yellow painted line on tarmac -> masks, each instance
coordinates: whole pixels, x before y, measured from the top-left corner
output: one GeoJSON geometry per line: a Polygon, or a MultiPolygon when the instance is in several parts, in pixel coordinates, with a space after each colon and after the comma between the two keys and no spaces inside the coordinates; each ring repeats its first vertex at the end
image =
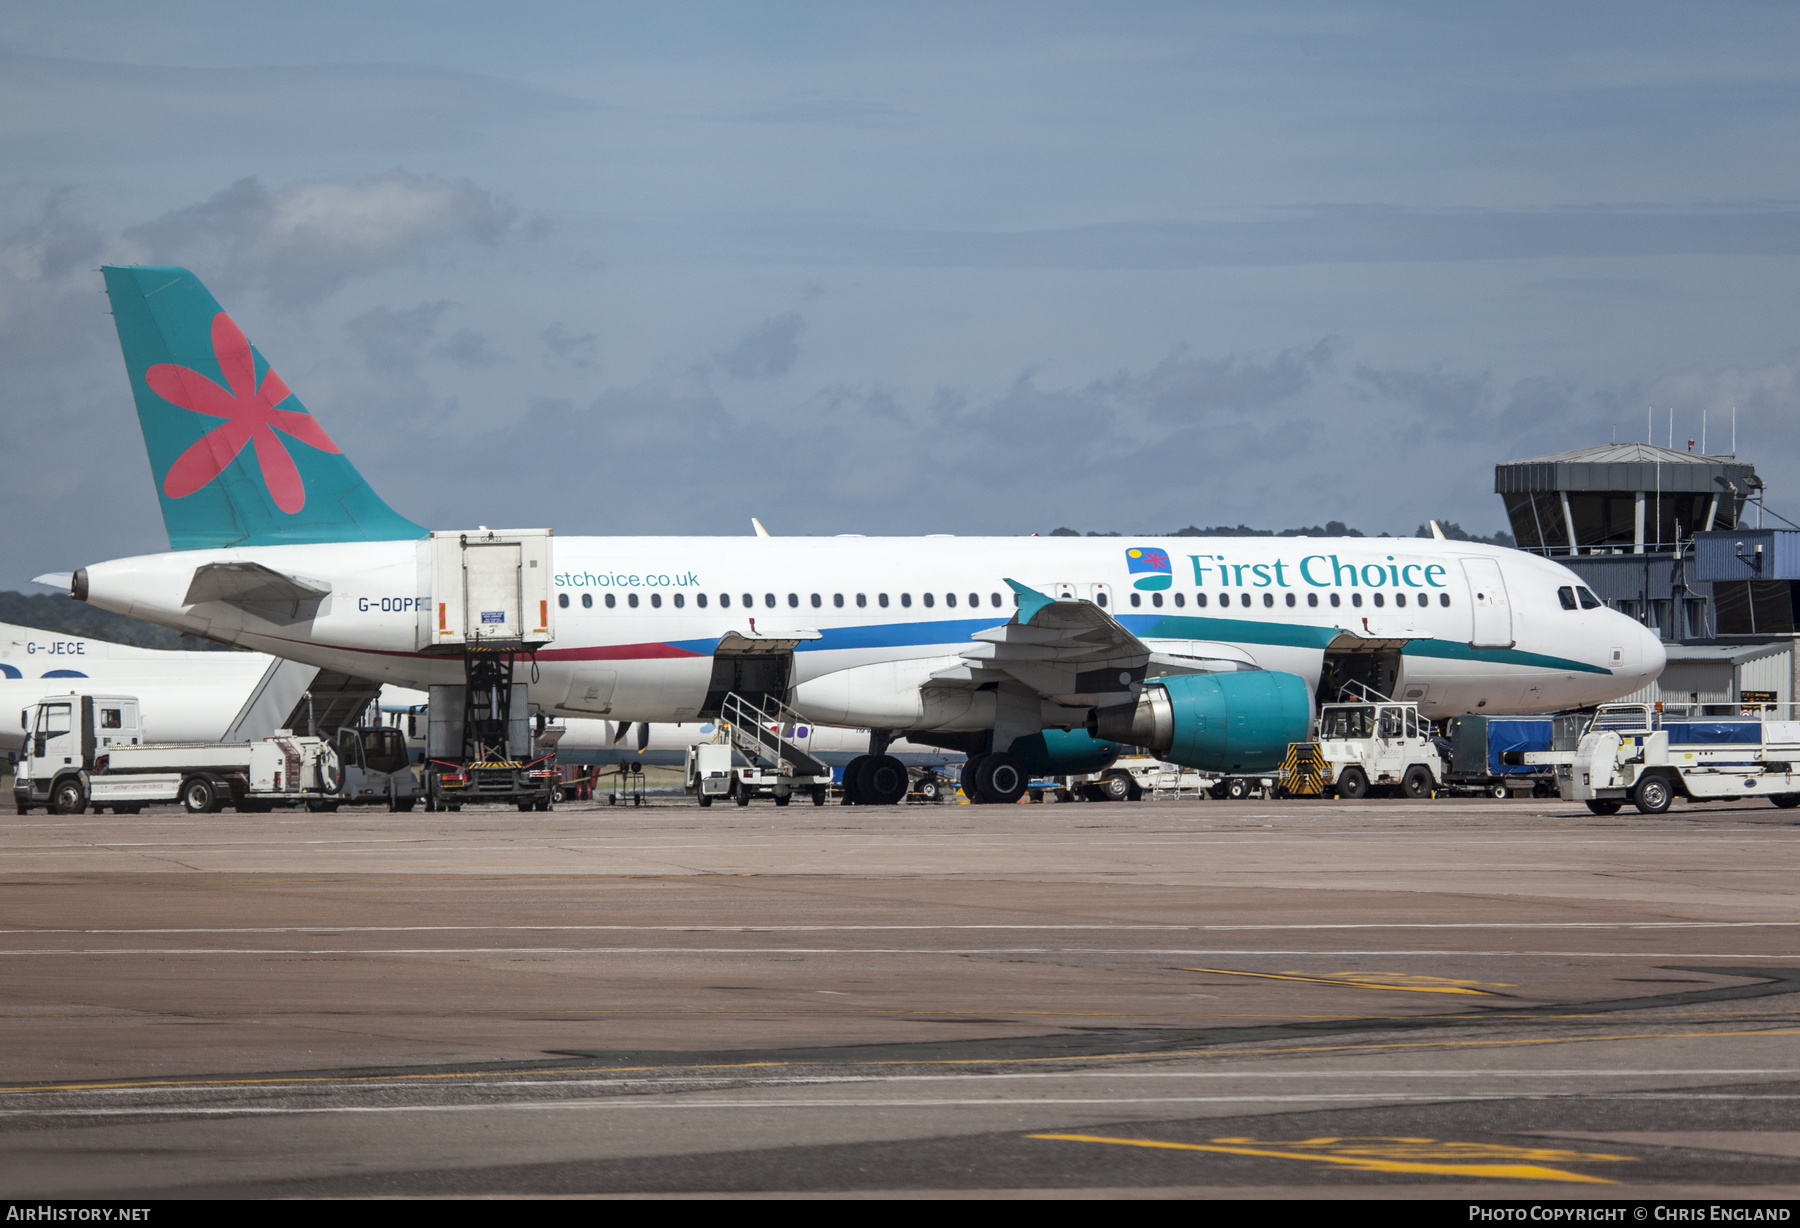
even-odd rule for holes
{"type": "Polygon", "coordinates": [[[1183,970],[1210,974],[1330,985],[1341,987],[1405,992],[1483,996],[1505,996],[1461,985],[1406,985],[1374,981],[1306,976],[1292,973],[1265,973],[1207,968],[1184,968],[1183,970]]]}
{"type": "Polygon", "coordinates": [[[1585,1043],[1645,1039],[1669,1039],[1774,1037],[1800,1035],[1800,1028],[1733,1031],[1681,1032],[1659,1032],[1534,1038],[1510,1040],[1450,1040],[1407,1042],[1384,1042],[1360,1044],[1290,1046],[1249,1049],[1182,1050],[1142,1056],[1214,1056],[1227,1055],[1439,1048],[1493,1047],[1585,1043]]]}
{"type": "Polygon", "coordinates": [[[1443,1143],[1427,1139],[1320,1139],[1260,1144],[1254,1139],[1217,1139],[1205,1144],[1069,1133],[1027,1134],[1030,1139],[1080,1142],[1285,1159],[1340,1166],[1366,1172],[1444,1175],[1606,1184],[1618,1184],[1607,1179],[1550,1167],[1545,1163],[1630,1162],[1636,1157],[1554,1149],[1513,1147],[1489,1144],[1443,1143]]]}

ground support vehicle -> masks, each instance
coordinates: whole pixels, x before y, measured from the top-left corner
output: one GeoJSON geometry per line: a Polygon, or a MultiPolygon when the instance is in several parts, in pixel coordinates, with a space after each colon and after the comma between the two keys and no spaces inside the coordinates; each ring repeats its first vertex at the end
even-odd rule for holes
{"type": "MultiPolygon", "coordinates": [[[[815,806],[824,806],[833,782],[832,769],[790,740],[795,727],[803,723],[800,717],[770,695],[755,704],[734,692],[724,695],[716,740],[722,734],[724,742],[714,742],[726,753],[723,760],[713,752],[702,769],[699,753],[706,744],[690,747],[690,770],[697,780],[716,788],[716,778],[711,775],[723,761],[729,767],[727,795],[741,807],[758,797],[771,797],[778,806],[788,805],[794,796],[810,796],[815,806]],[[728,758],[735,750],[738,761],[728,758]]],[[[866,785],[871,766],[884,767],[891,757],[864,757],[847,769],[844,801],[854,802],[851,792],[855,785],[848,778],[849,770],[856,769],[866,785]]],[[[886,789],[906,790],[904,766],[900,765],[900,780],[889,782],[884,774],[878,783],[886,789]]],[[[704,807],[711,804],[717,794],[697,785],[694,793],[704,807]]]]}
{"type": "Polygon", "coordinates": [[[47,697],[21,713],[30,737],[15,774],[14,800],[21,815],[39,807],[58,814],[82,814],[91,806],[124,814],[137,813],[145,805],[179,801],[190,813],[213,813],[230,804],[243,813],[341,798],[345,778],[334,746],[320,739],[281,734],[257,741],[202,744],[143,744],[135,697],[72,695],[47,697]]]}
{"type": "Polygon", "coordinates": [[[1615,814],[1629,801],[1641,814],[1663,814],[1678,796],[1694,803],[1763,796],[1782,809],[1800,806],[1800,721],[1704,717],[1642,704],[1608,704],[1597,709],[1573,751],[1524,752],[1517,757],[1522,763],[1552,767],[1562,799],[1582,802],[1596,814],[1615,814]]]}
{"type": "Polygon", "coordinates": [[[1513,795],[1556,796],[1557,788],[1553,769],[1547,765],[1504,761],[1528,752],[1575,748],[1585,717],[1569,716],[1491,716],[1471,714],[1451,717],[1446,723],[1445,737],[1438,742],[1445,765],[1442,788],[1453,795],[1485,796],[1500,799],[1513,795]]]}
{"type": "Polygon", "coordinates": [[[945,804],[956,790],[956,785],[931,766],[921,768],[908,767],[909,784],[906,800],[932,804],[945,804]]]}
{"type": "Polygon", "coordinates": [[[386,804],[391,812],[412,811],[422,792],[410,764],[410,757],[403,732],[393,726],[339,728],[335,736],[335,746],[343,780],[337,798],[314,803],[316,809],[334,810],[341,805],[386,804]]]}
{"type": "Polygon", "coordinates": [[[736,769],[733,763],[733,751],[729,742],[716,741],[691,745],[687,751],[684,770],[684,793],[697,798],[701,807],[710,806],[715,801],[731,796],[736,769]]]}
{"type": "Polygon", "coordinates": [[[1282,777],[1278,774],[1232,775],[1200,773],[1206,794],[1214,800],[1237,800],[1276,797],[1282,790],[1282,777]]]}
{"type": "Polygon", "coordinates": [[[1148,789],[1153,789],[1169,766],[1146,754],[1118,757],[1102,771],[1093,773],[1035,778],[1028,785],[1028,794],[1033,802],[1052,800],[1059,802],[1087,801],[1099,802],[1140,801],[1148,789]]]}
{"type": "Polygon", "coordinates": [[[1291,743],[1276,787],[1290,796],[1334,796],[1356,800],[1374,793],[1419,798],[1432,796],[1444,775],[1444,765],[1429,722],[1420,717],[1417,704],[1374,698],[1369,702],[1322,704],[1311,743],[1291,743]]]}

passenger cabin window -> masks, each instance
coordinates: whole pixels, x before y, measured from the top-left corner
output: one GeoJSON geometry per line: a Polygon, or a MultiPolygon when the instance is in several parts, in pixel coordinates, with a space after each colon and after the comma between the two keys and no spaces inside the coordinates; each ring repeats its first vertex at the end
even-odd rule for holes
{"type": "Polygon", "coordinates": [[[1129,601],[1132,607],[1139,607],[1141,604],[1141,597],[1139,593],[1134,592],[1129,595],[1129,601]]]}
{"type": "Polygon", "coordinates": [[[946,606],[953,609],[957,603],[957,598],[956,593],[946,593],[945,602],[946,606]]]}
{"type": "Polygon", "coordinates": [[[567,593],[558,594],[558,604],[559,608],[568,608],[570,603],[567,593]]]}
{"type": "Polygon", "coordinates": [[[1163,596],[1159,593],[1153,593],[1151,599],[1153,607],[1161,607],[1163,604],[1163,596]]]}
{"type": "Polygon", "coordinates": [[[1440,593],[1439,599],[1440,606],[1448,608],[1451,604],[1451,600],[1448,593],[1440,593]]]}
{"type": "Polygon", "coordinates": [[[1251,607],[1252,602],[1251,595],[1247,592],[1240,594],[1240,605],[1245,608],[1251,607]]]}
{"type": "Polygon", "coordinates": [[[607,593],[604,598],[605,606],[610,609],[616,607],[616,596],[611,593],[607,593]]]}
{"type": "Polygon", "coordinates": [[[1263,604],[1265,608],[1273,607],[1274,603],[1274,597],[1272,593],[1266,592],[1263,595],[1263,604]]]}
{"type": "Polygon", "coordinates": [[[639,600],[637,594],[633,593],[627,596],[628,605],[632,608],[637,608],[639,604],[639,600]]]}
{"type": "Polygon", "coordinates": [[[878,604],[880,608],[888,608],[889,604],[889,596],[885,592],[878,595],[878,604]]]}
{"type": "Polygon", "coordinates": [[[695,598],[697,607],[703,609],[707,608],[708,603],[708,599],[707,595],[703,593],[698,593],[695,598]]]}
{"type": "Polygon", "coordinates": [[[1203,592],[1200,592],[1195,595],[1195,603],[1198,608],[1205,608],[1208,604],[1208,595],[1203,592]]]}
{"type": "MultiPolygon", "coordinates": [[[[866,595],[862,593],[858,593],[855,598],[856,604],[858,608],[865,608],[867,604],[867,600],[866,595]]],[[[881,604],[885,606],[885,594],[881,604]]]]}
{"type": "MultiPolygon", "coordinates": [[[[810,594],[810,603],[813,608],[821,608],[822,604],[821,594],[815,593],[810,594]]],[[[840,598],[839,604],[842,603],[840,598]]]]}
{"type": "Polygon", "coordinates": [[[1573,586],[1563,586],[1558,588],[1557,594],[1561,607],[1565,610],[1578,610],[1578,603],[1573,586]]]}
{"type": "Polygon", "coordinates": [[[1285,604],[1292,609],[1296,604],[1296,596],[1292,593],[1285,594],[1285,604]]]}
{"type": "Polygon", "coordinates": [[[1360,608],[1364,602],[1360,593],[1351,593],[1351,600],[1352,606],[1360,608]]]}
{"type": "Polygon", "coordinates": [[[1383,593],[1377,592],[1372,595],[1372,600],[1375,607],[1380,608],[1385,605],[1385,599],[1383,593]]]}
{"type": "Polygon", "coordinates": [[[581,601],[583,608],[591,609],[593,605],[592,593],[583,593],[581,601]]]}
{"type": "Polygon", "coordinates": [[[1318,593],[1307,593],[1307,600],[1308,606],[1316,608],[1319,604],[1318,593]]]}
{"type": "MultiPolygon", "coordinates": [[[[923,602],[926,608],[932,608],[934,605],[934,594],[927,592],[922,595],[923,602]]],[[[903,595],[903,604],[906,604],[906,600],[903,595]]]]}
{"type": "Polygon", "coordinates": [[[1003,604],[1001,594],[996,592],[991,594],[991,605],[995,608],[1001,608],[1003,604]]]}
{"type": "Polygon", "coordinates": [[[1330,605],[1335,608],[1341,606],[1341,598],[1338,593],[1334,592],[1329,595],[1330,605]]]}
{"type": "Polygon", "coordinates": [[[776,595],[771,592],[765,594],[765,607],[772,609],[776,607],[777,603],[776,595]]]}
{"type": "Polygon", "coordinates": [[[1178,592],[1173,595],[1174,604],[1177,608],[1181,608],[1185,606],[1186,602],[1185,595],[1178,592]]]}
{"type": "Polygon", "coordinates": [[[731,599],[730,594],[726,593],[719,594],[719,603],[722,608],[729,608],[731,604],[731,599]]]}
{"type": "Polygon", "coordinates": [[[843,608],[845,603],[843,594],[837,593],[833,595],[833,604],[835,608],[843,608]]]}
{"type": "Polygon", "coordinates": [[[661,608],[662,602],[661,595],[652,593],[650,599],[652,608],[661,608]]]}
{"type": "MultiPolygon", "coordinates": [[[[787,596],[787,601],[790,608],[796,608],[800,605],[798,594],[790,592],[787,596]]],[[[769,604],[774,605],[773,600],[769,604]]]]}
{"type": "Polygon", "coordinates": [[[685,599],[684,595],[680,593],[675,593],[672,598],[675,608],[683,608],[685,604],[685,599]]]}
{"type": "MultiPolygon", "coordinates": [[[[970,593],[968,601],[970,608],[978,608],[980,604],[980,598],[978,593],[970,593]]],[[[995,605],[998,605],[998,599],[996,594],[995,605]]]]}
{"type": "Polygon", "coordinates": [[[1405,607],[1407,604],[1407,596],[1404,592],[1395,594],[1395,604],[1399,607],[1405,607]]]}
{"type": "Polygon", "coordinates": [[[909,593],[902,593],[900,596],[900,603],[903,608],[910,608],[911,604],[911,598],[909,593]]]}
{"type": "MultiPolygon", "coordinates": [[[[742,594],[742,604],[746,609],[754,607],[754,598],[752,594],[748,593],[742,594]]],[[[770,604],[773,605],[773,598],[771,594],[770,599],[770,604]]]]}
{"type": "MultiPolygon", "coordinates": [[[[1603,604],[1587,587],[1581,587],[1576,590],[1581,609],[1590,609],[1601,608],[1603,604]]],[[[1444,600],[1448,605],[1448,597],[1446,593],[1444,600]]]]}
{"type": "Polygon", "coordinates": [[[1103,608],[1108,605],[1108,595],[1103,591],[1097,593],[1096,598],[1098,605],[1103,608]]]}

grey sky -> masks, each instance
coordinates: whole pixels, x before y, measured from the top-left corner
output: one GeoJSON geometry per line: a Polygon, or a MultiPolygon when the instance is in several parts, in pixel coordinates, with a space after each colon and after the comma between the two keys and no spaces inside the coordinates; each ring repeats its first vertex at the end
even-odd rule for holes
{"type": "Polygon", "coordinates": [[[11,459],[0,582],[166,545],[95,266],[103,260],[175,261],[194,267],[389,502],[423,524],[548,523],[561,532],[744,533],[753,514],[779,533],[1033,532],[1061,525],[1140,532],[1240,520],[1274,527],[1340,518],[1375,533],[1442,515],[1483,533],[1503,523],[1490,478],[1495,460],[1644,435],[1647,406],[1680,447],[1710,410],[1715,451],[1737,406],[1741,447],[1793,515],[1800,381],[1795,285],[1800,283],[1800,11],[1777,5],[1009,5],[877,6],[313,5],[276,11],[232,5],[14,4],[0,11],[0,403],[11,459]],[[489,479],[496,455],[525,466],[514,485],[489,479]]]}

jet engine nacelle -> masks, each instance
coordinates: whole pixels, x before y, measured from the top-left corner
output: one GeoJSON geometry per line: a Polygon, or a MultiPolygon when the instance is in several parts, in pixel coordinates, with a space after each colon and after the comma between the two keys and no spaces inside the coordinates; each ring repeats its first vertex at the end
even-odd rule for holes
{"type": "Polygon", "coordinates": [[[1279,671],[1257,670],[1227,673],[1170,676],[1147,682],[1136,703],[1096,709],[1089,720],[1089,732],[1097,738],[1141,745],[1165,760],[1203,771],[1226,772],[1264,771],[1280,766],[1290,743],[1307,740],[1311,722],[1311,697],[1306,683],[1297,675],[1279,671]]]}

